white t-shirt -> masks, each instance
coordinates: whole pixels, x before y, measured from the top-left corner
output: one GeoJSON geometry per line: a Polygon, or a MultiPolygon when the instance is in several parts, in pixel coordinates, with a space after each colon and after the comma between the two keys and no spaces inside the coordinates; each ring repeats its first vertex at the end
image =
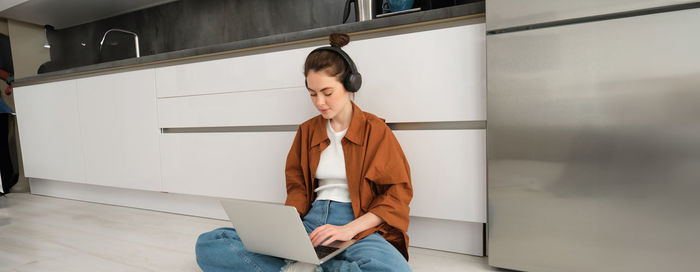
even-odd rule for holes
{"type": "Polygon", "coordinates": [[[321,152],[320,160],[314,177],[319,180],[319,186],[314,190],[317,194],[316,200],[331,200],[339,202],[351,202],[348,186],[344,158],[344,153],[342,147],[341,141],[348,130],[346,129],[340,132],[335,132],[330,125],[330,119],[327,122],[327,133],[330,140],[330,145],[321,152]]]}

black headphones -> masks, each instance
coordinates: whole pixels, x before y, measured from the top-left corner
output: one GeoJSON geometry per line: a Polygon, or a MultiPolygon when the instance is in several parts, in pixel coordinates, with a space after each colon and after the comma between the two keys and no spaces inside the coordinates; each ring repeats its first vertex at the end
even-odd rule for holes
{"type": "MultiPolygon", "coordinates": [[[[309,55],[313,54],[314,52],[321,51],[329,51],[334,52],[341,56],[348,65],[350,69],[350,71],[342,82],[345,89],[350,92],[357,92],[360,88],[362,84],[362,78],[355,65],[351,58],[342,49],[335,47],[329,46],[321,47],[313,50],[309,55]]],[[[305,80],[306,87],[308,88],[308,84],[305,80]]]]}

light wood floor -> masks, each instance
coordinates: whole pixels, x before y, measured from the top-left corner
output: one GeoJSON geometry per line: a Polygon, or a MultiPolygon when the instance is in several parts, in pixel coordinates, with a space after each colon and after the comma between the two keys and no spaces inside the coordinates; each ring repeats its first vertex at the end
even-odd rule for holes
{"type": "MultiPolygon", "coordinates": [[[[223,226],[230,226],[228,221],[210,219],[174,214],[40,196],[23,193],[14,193],[0,198],[0,271],[99,271],[103,272],[146,271],[201,271],[196,264],[194,256],[194,244],[198,234],[223,226]]],[[[410,248],[411,259],[410,264],[414,271],[502,271],[487,265],[487,258],[416,248],[410,248]]]]}

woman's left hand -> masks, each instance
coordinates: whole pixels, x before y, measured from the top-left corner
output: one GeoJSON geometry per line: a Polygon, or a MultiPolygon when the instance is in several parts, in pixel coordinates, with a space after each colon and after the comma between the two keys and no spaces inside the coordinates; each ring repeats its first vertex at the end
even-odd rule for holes
{"type": "Polygon", "coordinates": [[[348,241],[352,239],[356,234],[351,229],[348,225],[343,226],[339,226],[327,224],[317,227],[309,236],[314,247],[318,246],[319,244],[323,243],[324,246],[329,244],[335,241],[348,241]]]}

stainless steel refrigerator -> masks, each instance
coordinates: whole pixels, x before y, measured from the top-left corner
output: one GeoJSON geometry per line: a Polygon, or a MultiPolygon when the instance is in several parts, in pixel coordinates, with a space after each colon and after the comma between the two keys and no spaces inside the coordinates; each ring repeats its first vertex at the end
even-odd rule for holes
{"type": "Polygon", "coordinates": [[[486,4],[488,101],[487,149],[488,159],[488,235],[487,252],[491,266],[530,271],[698,271],[700,267],[700,4],[695,1],[567,1],[545,0],[517,1],[487,0],[486,4]]]}

